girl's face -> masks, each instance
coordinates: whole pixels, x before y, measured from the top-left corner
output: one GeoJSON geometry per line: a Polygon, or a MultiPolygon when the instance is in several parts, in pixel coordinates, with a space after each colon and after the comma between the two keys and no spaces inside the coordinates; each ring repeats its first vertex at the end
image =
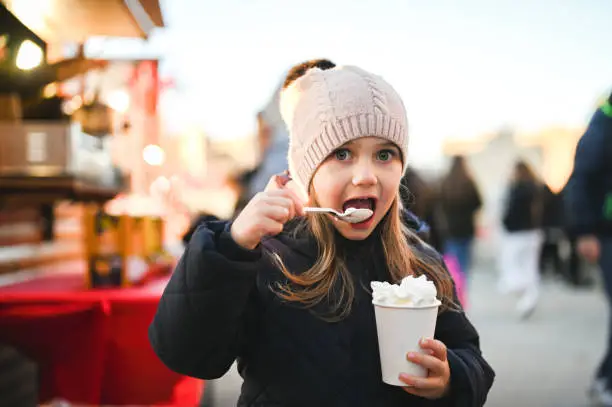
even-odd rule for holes
{"type": "Polygon", "coordinates": [[[317,170],[312,181],[315,196],[313,197],[319,206],[332,208],[341,212],[350,207],[359,208],[368,208],[374,211],[373,216],[364,222],[357,224],[351,224],[332,218],[336,228],[345,238],[353,240],[362,240],[368,237],[388,211],[397,195],[403,171],[402,158],[399,148],[388,140],[376,137],[364,137],[347,143],[330,154],[317,170]]]}

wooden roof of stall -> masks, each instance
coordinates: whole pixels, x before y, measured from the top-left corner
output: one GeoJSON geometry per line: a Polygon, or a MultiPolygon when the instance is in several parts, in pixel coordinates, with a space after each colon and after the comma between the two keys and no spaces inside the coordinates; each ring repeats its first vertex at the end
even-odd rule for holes
{"type": "Polygon", "coordinates": [[[73,42],[80,43],[93,36],[146,38],[155,27],[163,27],[164,23],[160,7],[159,0],[9,0],[0,0],[12,14],[16,16],[21,22],[47,43],[73,42]]]}

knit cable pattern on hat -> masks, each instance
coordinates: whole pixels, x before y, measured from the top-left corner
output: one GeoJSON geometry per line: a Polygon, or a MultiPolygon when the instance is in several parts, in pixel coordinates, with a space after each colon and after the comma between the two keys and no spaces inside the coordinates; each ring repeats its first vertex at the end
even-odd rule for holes
{"type": "Polygon", "coordinates": [[[281,92],[280,109],[284,120],[290,133],[290,144],[288,160],[290,173],[306,193],[315,171],[328,155],[347,142],[363,137],[374,136],[384,138],[396,144],[401,150],[405,170],[408,144],[406,111],[400,97],[392,87],[380,77],[353,66],[344,66],[326,70],[313,68],[281,92]]]}

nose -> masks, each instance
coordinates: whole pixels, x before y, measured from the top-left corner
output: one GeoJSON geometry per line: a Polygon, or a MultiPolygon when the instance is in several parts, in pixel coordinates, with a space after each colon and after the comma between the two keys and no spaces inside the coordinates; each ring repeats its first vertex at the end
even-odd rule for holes
{"type": "Polygon", "coordinates": [[[358,186],[369,186],[377,184],[377,177],[373,167],[370,163],[360,162],[355,164],[353,172],[353,177],[352,181],[353,185],[358,186]]]}

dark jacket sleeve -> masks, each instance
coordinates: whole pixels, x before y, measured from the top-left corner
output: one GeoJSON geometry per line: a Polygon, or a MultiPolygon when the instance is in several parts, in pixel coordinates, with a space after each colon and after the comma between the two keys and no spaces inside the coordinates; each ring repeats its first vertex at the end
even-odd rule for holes
{"type": "Polygon", "coordinates": [[[483,357],[481,352],[478,333],[462,311],[446,311],[441,313],[438,319],[436,331],[436,338],[444,343],[447,347],[448,351],[447,355],[450,368],[451,387],[447,397],[449,407],[481,407],[485,404],[488,393],[494,381],[495,373],[483,357]]]}
{"type": "MultiPolygon", "coordinates": [[[[434,337],[444,343],[447,348],[447,356],[450,369],[450,390],[436,405],[447,407],[480,407],[484,406],[495,377],[495,373],[484,358],[480,349],[480,341],[478,333],[467,317],[460,304],[453,281],[453,301],[455,305],[452,309],[441,311],[438,315],[434,337]]],[[[446,277],[452,281],[451,275],[447,268],[441,255],[430,247],[418,244],[417,249],[422,255],[426,262],[438,266],[442,266],[446,272],[446,277]]]]}
{"type": "Polygon", "coordinates": [[[206,379],[218,378],[226,372],[240,353],[246,340],[250,303],[254,296],[257,271],[261,268],[263,260],[260,250],[250,251],[240,248],[232,239],[229,233],[229,224],[224,222],[208,222],[199,226],[191,239],[162,296],[155,316],[149,328],[149,340],[156,354],[170,369],[185,375],[206,379]]]}
{"type": "Polygon", "coordinates": [[[598,192],[602,187],[598,183],[603,185],[603,175],[606,157],[606,137],[612,138],[612,118],[607,116],[602,110],[598,109],[591,120],[584,134],[577,145],[574,162],[574,168],[564,192],[564,196],[568,218],[570,232],[576,235],[592,234],[597,232],[598,225],[602,222],[602,211],[600,199],[598,192]]]}
{"type": "MultiPolygon", "coordinates": [[[[448,310],[440,313],[436,324],[435,338],[443,342],[448,350],[447,355],[450,368],[450,375],[451,387],[449,392],[445,397],[445,406],[452,407],[481,407],[485,404],[487,396],[495,377],[495,373],[484,358],[480,349],[480,342],[478,333],[465,314],[463,310],[448,310]]],[[[454,296],[454,304],[460,304],[455,291],[454,296]]]]}
{"type": "Polygon", "coordinates": [[[482,205],[482,199],[478,188],[474,181],[470,181],[470,196],[471,208],[474,212],[480,209],[482,205]]]}

